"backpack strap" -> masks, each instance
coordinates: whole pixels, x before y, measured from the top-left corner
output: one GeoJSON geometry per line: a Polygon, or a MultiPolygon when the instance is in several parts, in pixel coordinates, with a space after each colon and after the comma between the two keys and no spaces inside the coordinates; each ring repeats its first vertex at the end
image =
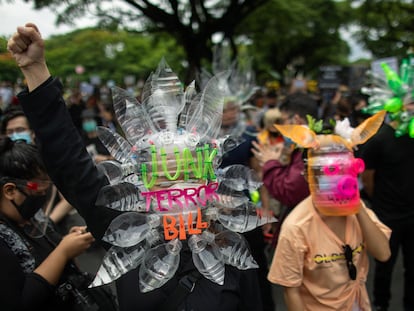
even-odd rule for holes
{"type": "Polygon", "coordinates": [[[200,272],[196,269],[191,272],[181,277],[175,289],[164,302],[160,309],[164,311],[176,311],[178,307],[191,292],[193,292],[197,282],[201,277],[200,272]]]}

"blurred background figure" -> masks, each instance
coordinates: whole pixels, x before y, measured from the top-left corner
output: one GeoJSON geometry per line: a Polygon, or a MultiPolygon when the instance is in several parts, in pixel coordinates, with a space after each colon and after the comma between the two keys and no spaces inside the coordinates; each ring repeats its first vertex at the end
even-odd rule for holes
{"type": "Polygon", "coordinates": [[[318,109],[317,103],[310,95],[303,93],[288,94],[279,107],[279,111],[272,111],[267,116],[269,117],[267,127],[269,129],[267,134],[259,134],[260,145],[253,142],[253,152],[255,156],[262,168],[263,182],[270,196],[274,198],[281,203],[281,210],[279,214],[279,220],[275,225],[272,244],[274,249],[276,247],[280,228],[284,220],[294,207],[309,195],[309,191],[308,184],[304,177],[304,173],[305,167],[303,162],[302,149],[295,148],[291,141],[279,136],[275,127],[273,130],[270,122],[274,121],[278,124],[289,125],[303,125],[307,124],[307,115],[317,118],[318,109]],[[273,146],[267,143],[266,137],[273,136],[273,146]]]}
{"type": "Polygon", "coordinates": [[[109,152],[100,140],[98,136],[97,126],[98,126],[97,120],[98,116],[93,109],[86,109],[81,112],[82,128],[82,136],[84,144],[88,152],[94,160],[96,164],[97,163],[107,160],[113,159],[109,152]]]}
{"type": "Polygon", "coordinates": [[[112,103],[109,99],[102,99],[97,102],[97,105],[99,113],[99,117],[101,118],[102,126],[109,128],[112,131],[117,133],[122,136],[124,136],[123,130],[116,119],[116,117],[114,109],[112,103]]]}

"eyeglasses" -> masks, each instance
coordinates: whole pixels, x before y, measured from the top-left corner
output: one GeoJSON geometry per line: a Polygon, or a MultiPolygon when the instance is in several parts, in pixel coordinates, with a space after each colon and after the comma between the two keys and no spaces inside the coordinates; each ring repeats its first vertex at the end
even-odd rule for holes
{"type": "Polygon", "coordinates": [[[0,180],[1,183],[5,183],[10,182],[15,183],[17,187],[21,189],[30,193],[31,192],[42,192],[47,191],[51,188],[52,184],[53,183],[49,180],[45,180],[39,179],[31,180],[19,179],[7,177],[2,177],[0,180]]]}
{"type": "Polygon", "coordinates": [[[356,267],[353,262],[353,251],[351,247],[347,244],[343,246],[344,252],[344,254],[348,270],[349,276],[351,280],[355,280],[356,279],[357,271],[356,267]]]}

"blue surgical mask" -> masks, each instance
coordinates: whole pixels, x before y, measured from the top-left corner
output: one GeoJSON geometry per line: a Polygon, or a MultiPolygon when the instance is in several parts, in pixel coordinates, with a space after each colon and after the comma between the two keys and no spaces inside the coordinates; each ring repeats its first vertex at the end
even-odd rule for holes
{"type": "Polygon", "coordinates": [[[82,125],[84,131],[88,133],[92,132],[96,130],[97,125],[96,121],[92,120],[87,120],[89,121],[84,121],[82,125]]]}
{"type": "Polygon", "coordinates": [[[9,135],[9,137],[12,141],[23,140],[28,144],[32,144],[32,141],[31,134],[29,131],[26,131],[22,132],[18,132],[20,133],[14,132],[13,134],[9,135]]]}

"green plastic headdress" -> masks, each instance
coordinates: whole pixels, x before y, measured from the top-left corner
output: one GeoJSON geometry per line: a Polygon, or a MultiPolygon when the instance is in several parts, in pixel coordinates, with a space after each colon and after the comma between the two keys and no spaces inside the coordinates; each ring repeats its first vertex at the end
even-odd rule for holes
{"type": "Polygon", "coordinates": [[[361,92],[369,96],[368,102],[368,106],[361,111],[366,113],[373,114],[379,111],[384,110],[389,113],[390,121],[396,124],[395,129],[395,135],[398,137],[407,134],[414,139],[414,110],[407,107],[414,105],[414,58],[411,57],[402,61],[400,68],[400,75],[390,68],[387,63],[380,63],[386,77],[377,76],[371,73],[370,87],[362,87],[361,92]]]}

